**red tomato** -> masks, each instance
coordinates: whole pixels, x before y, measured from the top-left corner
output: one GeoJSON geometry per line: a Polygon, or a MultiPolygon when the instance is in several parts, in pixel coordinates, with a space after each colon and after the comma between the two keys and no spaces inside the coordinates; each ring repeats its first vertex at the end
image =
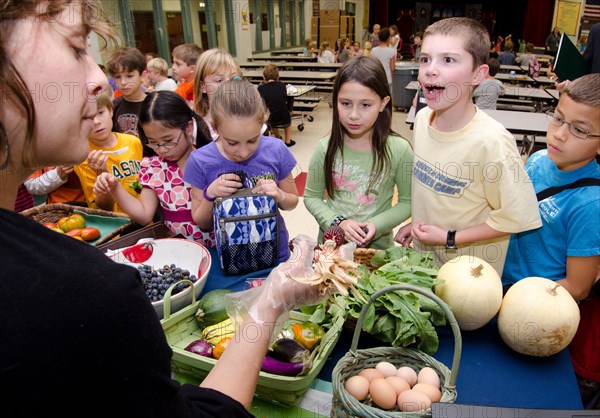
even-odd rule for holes
{"type": "Polygon", "coordinates": [[[59,228],[57,224],[50,222],[46,222],[48,223],[45,223],[42,225],[48,228],[53,229],[59,228]]]}
{"type": "Polygon", "coordinates": [[[87,227],[80,230],[80,235],[84,241],[92,241],[98,239],[101,235],[99,230],[95,228],[91,227],[87,227]]]}
{"type": "Polygon", "coordinates": [[[75,237],[80,235],[82,230],[80,229],[73,229],[65,233],[65,235],[72,236],[70,237],[75,237]]]}

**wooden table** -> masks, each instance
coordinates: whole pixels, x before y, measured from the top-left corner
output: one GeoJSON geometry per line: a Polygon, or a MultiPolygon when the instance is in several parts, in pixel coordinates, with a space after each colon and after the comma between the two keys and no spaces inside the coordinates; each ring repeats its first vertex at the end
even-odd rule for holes
{"type": "MultiPolygon", "coordinates": [[[[293,82],[293,84],[313,84],[317,82],[333,83],[333,79],[336,77],[336,72],[299,71],[280,71],[279,74],[280,80],[284,82],[293,82]]],[[[254,70],[250,70],[246,71],[243,71],[243,76],[252,80],[262,80],[263,76],[262,71],[254,70]]]]}
{"type": "Polygon", "coordinates": [[[254,54],[248,59],[255,61],[285,61],[306,62],[317,61],[317,58],[315,57],[300,55],[285,54],[277,55],[272,55],[268,53],[262,54],[254,54]]]}
{"type": "Polygon", "coordinates": [[[263,69],[266,65],[271,63],[277,65],[280,71],[284,69],[289,70],[294,70],[321,71],[327,70],[336,71],[344,64],[342,63],[329,63],[307,62],[282,62],[274,61],[276,62],[264,61],[254,61],[250,62],[244,62],[239,64],[240,68],[245,69],[263,69]]]}

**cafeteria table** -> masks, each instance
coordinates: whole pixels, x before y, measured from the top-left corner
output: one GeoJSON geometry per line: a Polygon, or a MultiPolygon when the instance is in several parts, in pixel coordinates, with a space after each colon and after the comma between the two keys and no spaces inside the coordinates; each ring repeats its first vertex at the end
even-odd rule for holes
{"type": "MultiPolygon", "coordinates": [[[[498,333],[495,319],[481,329],[462,333],[462,354],[458,371],[456,403],[503,407],[567,409],[583,409],[575,376],[568,351],[564,350],[550,357],[542,358],[526,356],[515,352],[504,344],[498,333]]],[[[215,248],[210,248],[209,252],[212,259],[212,265],[202,294],[214,289],[225,288],[238,291],[247,289],[254,278],[267,278],[269,269],[241,276],[228,276],[223,274],[215,248]]],[[[343,330],[337,344],[317,378],[330,382],[333,369],[339,360],[349,349],[353,337],[349,331],[343,330]]],[[[451,368],[454,349],[454,340],[450,327],[437,327],[440,342],[438,351],[432,356],[451,368]]],[[[358,348],[377,347],[385,344],[367,335],[360,338],[358,348]]]]}

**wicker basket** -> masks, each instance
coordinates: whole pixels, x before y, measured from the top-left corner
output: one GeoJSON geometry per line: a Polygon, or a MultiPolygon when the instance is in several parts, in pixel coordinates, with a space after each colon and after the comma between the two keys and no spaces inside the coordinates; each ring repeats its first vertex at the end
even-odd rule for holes
{"type": "Polygon", "coordinates": [[[91,215],[108,218],[122,218],[128,220],[129,222],[115,227],[110,233],[103,233],[100,239],[92,243],[97,246],[105,243],[116,237],[133,231],[136,227],[134,223],[130,221],[128,216],[124,214],[97,209],[82,207],[59,203],[54,204],[40,205],[24,211],[21,214],[41,224],[50,222],[55,223],[63,217],[71,215],[76,211],[80,212],[84,215],[91,215]]]}
{"type": "Polygon", "coordinates": [[[357,400],[347,392],[344,386],[346,379],[357,374],[361,369],[373,367],[380,361],[388,361],[397,367],[406,366],[412,367],[416,371],[427,366],[435,369],[440,379],[441,390],[442,396],[440,402],[452,403],[456,398],[456,382],[462,347],[462,341],[459,327],[452,313],[446,304],[431,292],[412,285],[392,285],[373,294],[362,309],[353,337],[350,350],[336,365],[332,373],[333,395],[332,416],[339,417],[359,417],[363,418],[388,417],[431,417],[431,409],[417,412],[400,412],[397,407],[393,410],[383,410],[371,405],[370,398],[362,402],[357,400]],[[406,290],[419,293],[432,299],[443,309],[451,326],[454,336],[455,348],[451,371],[445,365],[432,357],[418,350],[404,348],[385,347],[357,350],[358,341],[366,313],[370,304],[380,296],[390,291],[406,290]]]}
{"type": "Polygon", "coordinates": [[[356,248],[354,251],[354,261],[357,263],[366,265],[370,271],[374,271],[376,268],[371,264],[371,260],[374,255],[380,250],[368,248],[356,248]]]}
{"type": "MultiPolygon", "coordinates": [[[[217,360],[212,358],[198,356],[185,350],[187,345],[200,337],[200,326],[194,315],[197,310],[197,304],[193,298],[192,304],[171,315],[171,305],[170,298],[165,293],[164,302],[164,318],[160,321],[169,343],[173,352],[172,361],[172,368],[174,372],[200,379],[204,379],[216,364],[217,360]]],[[[304,376],[283,376],[260,371],[254,396],[275,404],[287,406],[295,404],[311,386],[325,364],[340,336],[343,320],[343,316],[327,330],[321,342],[315,349],[312,367],[304,376]]],[[[309,316],[296,311],[290,311],[290,322],[301,322],[307,320],[309,316]]]]}

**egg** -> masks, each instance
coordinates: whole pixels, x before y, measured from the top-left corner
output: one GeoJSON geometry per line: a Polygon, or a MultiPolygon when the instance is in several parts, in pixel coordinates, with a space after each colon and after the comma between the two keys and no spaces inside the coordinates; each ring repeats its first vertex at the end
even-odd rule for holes
{"type": "Polygon", "coordinates": [[[370,382],[377,378],[381,378],[383,379],[384,377],[383,373],[373,368],[367,368],[362,370],[361,370],[358,375],[364,377],[370,382]]]}
{"type": "Polygon", "coordinates": [[[436,371],[432,368],[428,367],[423,367],[419,372],[417,379],[417,383],[425,383],[430,384],[440,389],[440,380],[438,375],[436,371]]]}
{"type": "Polygon", "coordinates": [[[378,378],[373,380],[370,384],[369,389],[370,396],[373,402],[379,407],[383,409],[391,409],[396,405],[397,397],[394,387],[383,378],[378,378]]]}
{"type": "Polygon", "coordinates": [[[428,396],[432,403],[435,402],[439,402],[441,398],[441,392],[439,388],[430,384],[424,383],[417,383],[412,389],[422,392],[428,396]]]}
{"type": "Polygon", "coordinates": [[[404,379],[411,387],[415,384],[417,383],[417,379],[418,377],[416,371],[412,369],[413,368],[407,366],[403,366],[403,367],[398,368],[396,372],[396,376],[398,376],[404,379]]]}
{"type": "Polygon", "coordinates": [[[396,373],[396,368],[393,364],[388,362],[383,361],[376,364],[375,369],[383,373],[384,377],[386,378],[390,376],[394,376],[396,373]]]}
{"type": "Polygon", "coordinates": [[[393,386],[396,392],[396,395],[398,395],[402,392],[410,389],[410,385],[405,380],[398,376],[393,375],[395,376],[390,376],[384,379],[393,386]]]}
{"type": "Polygon", "coordinates": [[[411,390],[404,391],[398,395],[397,402],[399,409],[403,412],[414,412],[427,409],[431,407],[431,401],[425,393],[416,390],[410,389],[411,390]]]}
{"type": "Polygon", "coordinates": [[[351,377],[347,380],[345,384],[345,388],[351,396],[360,401],[364,400],[367,396],[369,392],[369,380],[361,375],[356,375],[351,377]]]}

